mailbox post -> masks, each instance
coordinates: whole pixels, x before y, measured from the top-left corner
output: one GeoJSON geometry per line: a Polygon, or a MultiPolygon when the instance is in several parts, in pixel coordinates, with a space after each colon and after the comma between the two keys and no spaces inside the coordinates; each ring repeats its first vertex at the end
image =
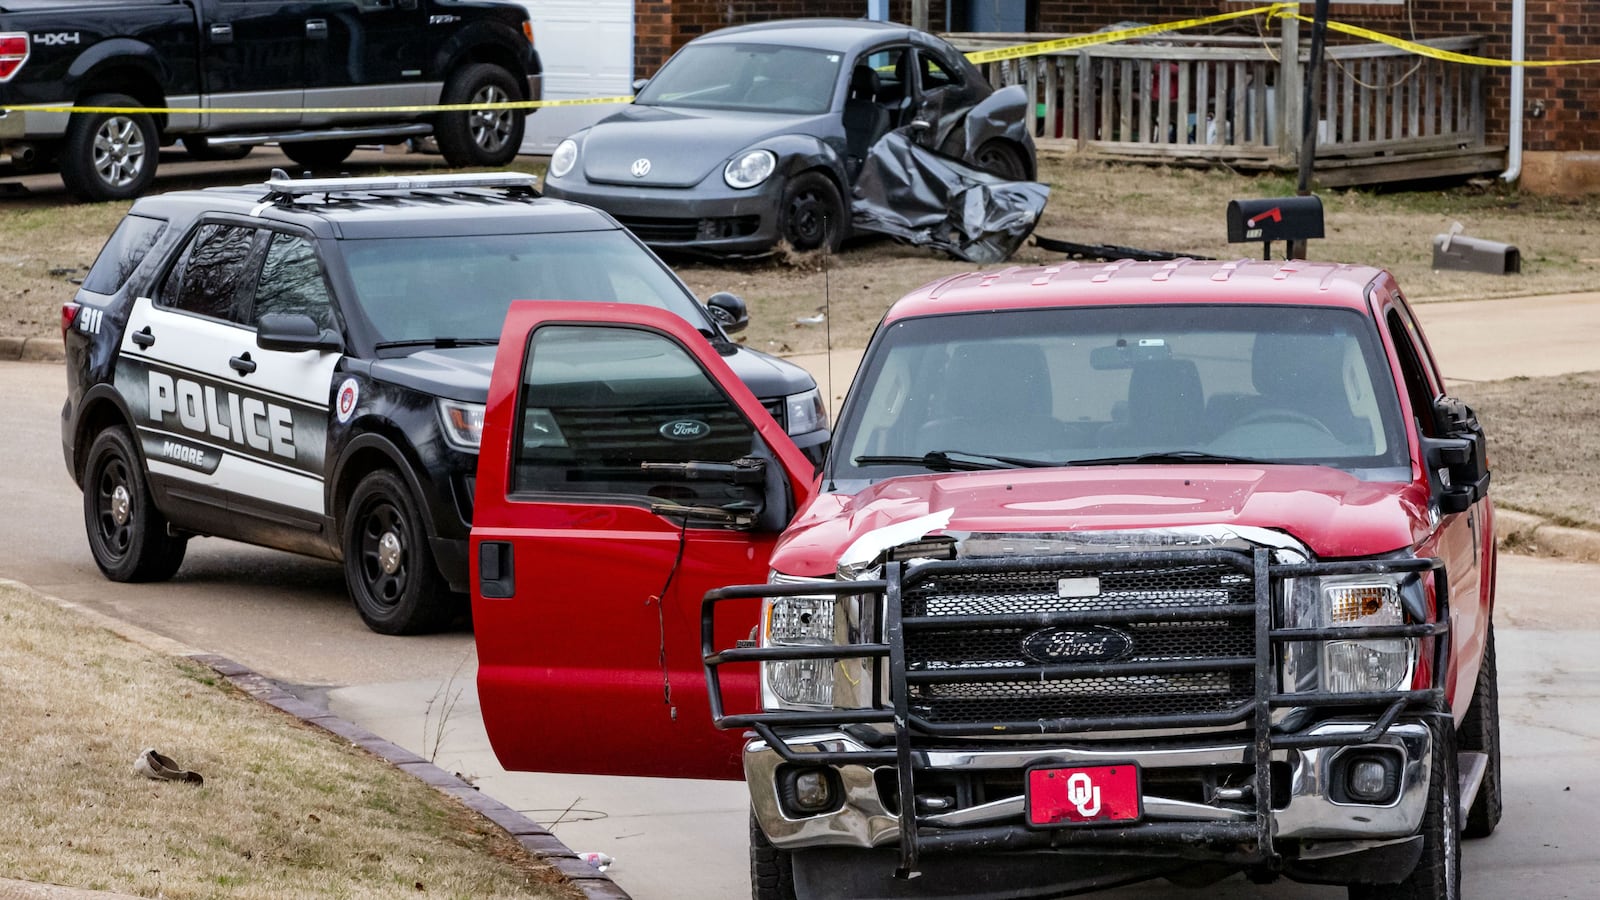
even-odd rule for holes
{"type": "Polygon", "coordinates": [[[1230,201],[1227,208],[1228,242],[1236,243],[1260,240],[1264,245],[1263,259],[1271,259],[1271,243],[1279,240],[1290,242],[1324,237],[1323,207],[1317,196],[1296,196],[1290,197],[1230,201]]]}

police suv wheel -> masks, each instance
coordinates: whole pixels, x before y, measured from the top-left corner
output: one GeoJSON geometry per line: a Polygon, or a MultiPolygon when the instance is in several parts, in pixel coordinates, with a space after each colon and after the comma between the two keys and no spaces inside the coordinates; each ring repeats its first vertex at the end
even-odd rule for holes
{"type": "Polygon", "coordinates": [[[389,470],[380,470],[364,476],[354,489],[343,524],[344,569],[348,590],[364,622],[375,632],[393,635],[433,632],[446,625],[453,610],[449,595],[435,568],[417,506],[400,476],[389,470]]]}
{"type": "MultiPolygon", "coordinates": [[[[446,112],[439,115],[435,124],[435,136],[440,152],[451,166],[503,166],[514,158],[522,142],[525,125],[525,110],[501,108],[446,112]]],[[[463,67],[451,76],[442,94],[442,104],[482,104],[515,102],[521,99],[520,91],[509,73],[496,65],[479,63],[463,67]]]]}
{"type": "MultiPolygon", "coordinates": [[[[59,164],[63,181],[70,192],[82,199],[97,201],[129,199],[141,195],[153,181],[159,153],[159,136],[153,120],[147,113],[72,113],[65,135],[59,164]]],[[[122,94],[100,94],[83,98],[77,105],[86,107],[123,108],[144,106],[140,101],[122,94]]]]}
{"type": "Polygon", "coordinates": [[[96,563],[106,577],[117,582],[143,582],[168,580],[180,567],[186,551],[187,538],[168,535],[166,520],[152,503],[132,440],[127,430],[117,426],[98,433],[88,453],[83,482],[84,515],[88,541],[96,563]]]}
{"type": "Polygon", "coordinates": [[[1348,889],[1349,900],[1458,900],[1461,896],[1461,843],[1462,833],[1459,798],[1456,731],[1452,722],[1446,717],[1433,725],[1431,761],[1427,806],[1422,823],[1423,852],[1415,868],[1406,879],[1397,884],[1351,885],[1348,889]]]}

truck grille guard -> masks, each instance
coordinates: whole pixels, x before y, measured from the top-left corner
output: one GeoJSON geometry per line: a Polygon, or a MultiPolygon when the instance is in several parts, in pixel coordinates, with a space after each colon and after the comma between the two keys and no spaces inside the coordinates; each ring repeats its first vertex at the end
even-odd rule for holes
{"type": "Polygon", "coordinates": [[[1134,551],[1109,554],[888,562],[881,580],[733,586],[707,592],[702,603],[702,647],[712,715],[718,729],[750,728],[787,762],[804,765],[893,765],[898,775],[900,876],[915,872],[920,853],[946,850],[1094,846],[1097,852],[1139,852],[1128,844],[1175,841],[1199,858],[1219,858],[1209,845],[1246,845],[1222,858],[1245,864],[1273,861],[1271,755],[1273,750],[1360,745],[1380,739],[1404,713],[1428,716],[1448,714],[1443,681],[1449,662],[1449,607],[1445,578],[1434,578],[1435,619],[1427,623],[1360,627],[1292,628],[1278,626],[1273,584],[1295,577],[1431,572],[1443,568],[1438,558],[1274,564],[1266,547],[1249,552],[1219,549],[1134,551]],[[915,740],[1005,735],[1069,734],[1111,730],[1203,728],[1248,725],[1252,734],[1245,762],[1253,766],[1254,815],[1250,821],[1151,822],[1042,830],[1018,824],[960,828],[921,826],[915,804],[915,773],[927,768],[915,740]],[[1023,669],[960,668],[908,671],[907,637],[941,628],[1024,630],[1072,626],[1215,623],[1220,620],[1244,622],[1253,635],[1253,655],[1118,662],[1063,662],[1023,669]],[[1226,708],[1202,713],[936,721],[912,708],[911,691],[922,684],[970,684],[1024,672],[1032,679],[1160,677],[1196,671],[1242,673],[1250,682],[1243,700],[1226,708]],[[1009,612],[937,616],[904,614],[905,596],[940,579],[1062,572],[1112,574],[1171,569],[1177,567],[1227,569],[1249,578],[1251,597],[1240,603],[1009,612]],[[1431,687],[1367,693],[1278,692],[1279,648],[1291,642],[1426,638],[1418,657],[1425,658],[1431,646],[1431,687]],[[723,665],[811,659],[869,659],[889,661],[871,666],[874,708],[729,714],[725,711],[719,671],[723,665]],[[862,602],[862,634],[880,633],[875,611],[883,609],[882,642],[841,645],[715,648],[716,607],[725,601],[818,596],[881,598],[885,603],[862,602]],[[797,751],[784,741],[777,728],[893,724],[893,748],[853,752],[797,751]],[[1322,735],[1274,730],[1272,709],[1382,709],[1370,728],[1360,732],[1322,735]],[[885,674],[890,705],[881,704],[885,674]]]}

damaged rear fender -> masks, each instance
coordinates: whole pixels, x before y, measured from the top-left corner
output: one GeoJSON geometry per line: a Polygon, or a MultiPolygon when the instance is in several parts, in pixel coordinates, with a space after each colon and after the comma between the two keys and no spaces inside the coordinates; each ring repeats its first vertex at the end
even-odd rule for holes
{"type": "Polygon", "coordinates": [[[1036,177],[1036,153],[1030,126],[1033,118],[1032,105],[1024,88],[1020,85],[1011,85],[994,92],[971,109],[963,120],[945,139],[941,151],[946,155],[968,160],[973,159],[978,148],[993,139],[1002,139],[1017,145],[1023,150],[1023,156],[1030,180],[1036,177]]]}

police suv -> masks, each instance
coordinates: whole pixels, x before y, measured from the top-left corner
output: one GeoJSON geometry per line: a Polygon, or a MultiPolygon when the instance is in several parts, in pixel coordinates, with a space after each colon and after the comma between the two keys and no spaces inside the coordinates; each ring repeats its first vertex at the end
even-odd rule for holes
{"type": "Polygon", "coordinates": [[[829,435],[823,402],[812,379],[800,368],[727,341],[749,321],[744,303],[732,294],[715,294],[703,306],[649,250],[607,215],[585,206],[538,197],[531,176],[502,174],[292,180],[275,171],[268,184],[166,194],[139,199],[107,242],[74,300],[62,307],[69,387],[61,425],[66,465],[82,489],[88,542],[98,567],[113,581],[163,581],[178,572],[189,537],[206,534],[342,561],[349,591],[367,626],[386,635],[436,631],[464,609],[477,454],[498,335],[510,301],[533,297],[641,304],[671,310],[709,339],[795,440],[819,460],[829,435]]]}

